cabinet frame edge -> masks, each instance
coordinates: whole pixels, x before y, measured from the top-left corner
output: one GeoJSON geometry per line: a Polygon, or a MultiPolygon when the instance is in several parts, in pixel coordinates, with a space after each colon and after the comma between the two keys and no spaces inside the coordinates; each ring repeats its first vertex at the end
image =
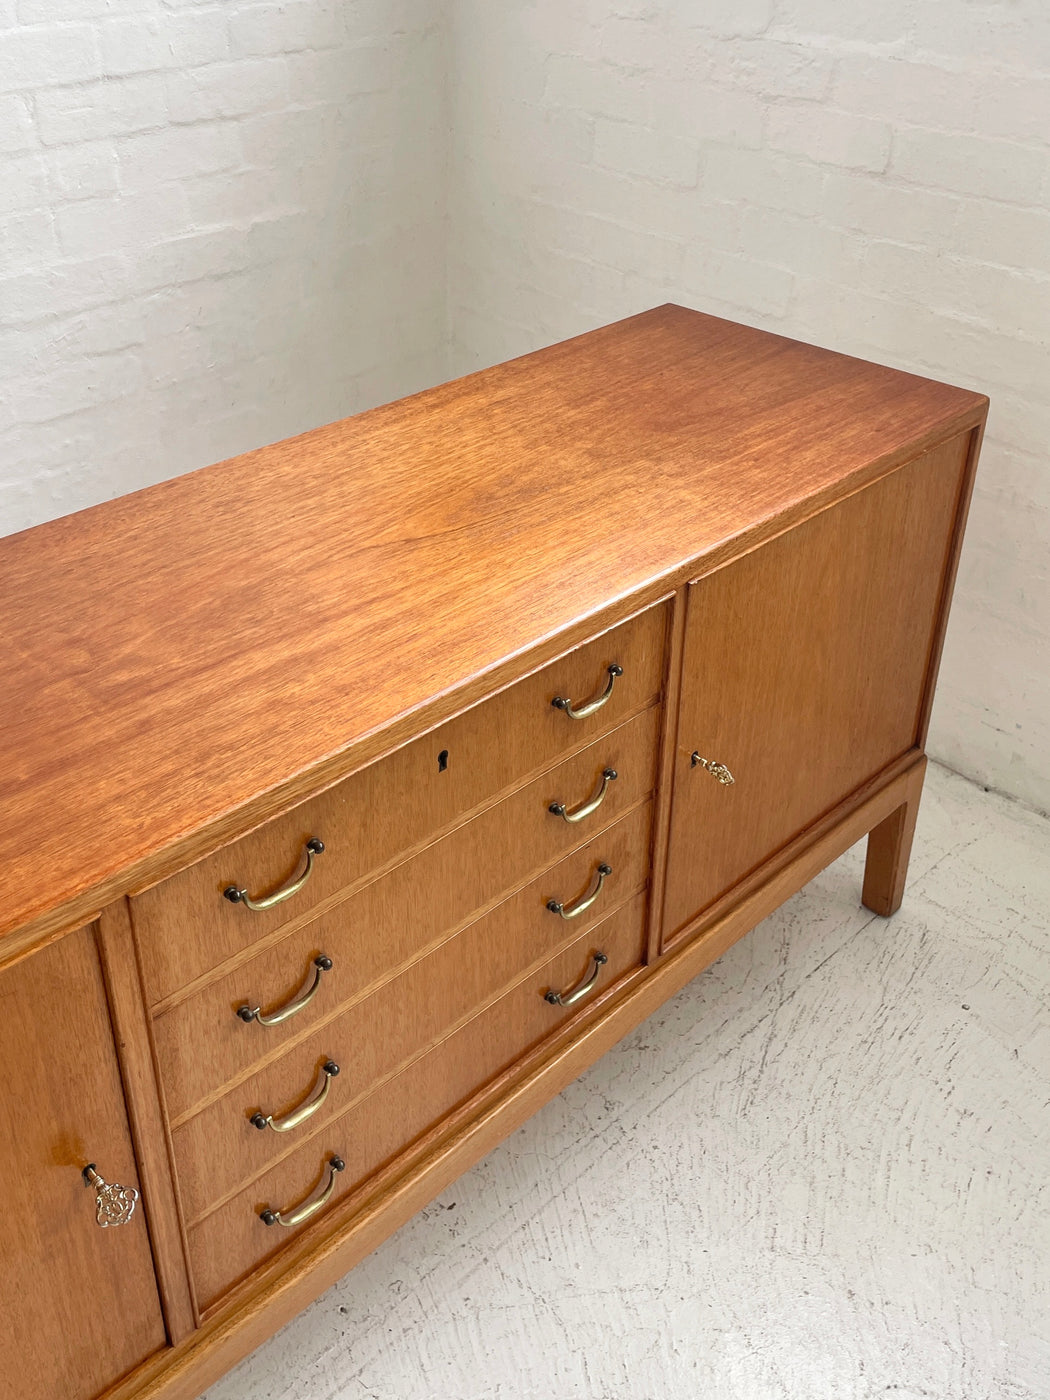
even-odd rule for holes
{"type": "Polygon", "coordinates": [[[102,909],[97,922],[97,938],[134,1149],[136,1154],[157,1279],[169,1341],[173,1346],[192,1334],[199,1321],[192,1295],[185,1239],[174,1191],[175,1176],[170,1142],[164,1117],[135,944],[126,899],[122,899],[102,909]]]}

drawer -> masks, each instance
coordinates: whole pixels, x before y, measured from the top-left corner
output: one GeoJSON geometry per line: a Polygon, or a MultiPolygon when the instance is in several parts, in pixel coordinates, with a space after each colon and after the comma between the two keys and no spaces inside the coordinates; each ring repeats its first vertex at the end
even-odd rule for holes
{"type": "Polygon", "coordinates": [[[155,1019],[154,1036],[169,1115],[174,1121],[190,1113],[213,1092],[303,1036],[310,1026],[331,1017],[338,1005],[367,996],[376,986],[497,900],[607,826],[650,794],[654,781],[660,710],[653,707],[400,865],[337,906],[198,991],[155,1019]],[[314,972],[313,959],[322,954],[331,959],[332,969],[319,978],[314,998],[290,1018],[270,1026],[239,1019],[237,1008],[261,1006],[266,1013],[289,1004],[314,972]],[[606,790],[600,806],[583,820],[567,822],[549,810],[553,802],[563,802],[572,816],[583,800],[606,790]],[[607,783],[603,775],[610,767],[618,776],[607,783]]]}
{"type": "Polygon", "coordinates": [[[312,1033],[292,1049],[214,1101],[174,1130],[173,1143],[184,1215],[189,1222],[255,1176],[296,1141],[317,1132],[330,1120],[526,975],[643,887],[649,870],[650,806],[646,804],[376,991],[312,1033]],[[287,1134],[252,1125],[256,1112],[279,1120],[318,1092],[323,1083],[328,1091],[317,1113],[287,1134]],[[612,870],[596,900],[578,917],[566,920],[546,907],[551,897],[567,902],[596,887],[596,867],[605,861],[612,870]],[[331,1060],[341,1071],[328,1081],[321,1068],[331,1060]]]}
{"type": "MultiPolygon", "coordinates": [[[[587,1011],[643,960],[646,896],[639,895],[512,989],[506,995],[373,1093],[327,1124],[319,1133],[188,1231],[189,1257],[200,1307],[213,1305],[229,1288],[299,1235],[300,1229],[263,1224],[259,1212],[291,1208],[328,1180],[327,1161],[336,1154],[346,1166],[335,1178],[331,1205],[345,1198],[414,1143],[417,1154],[426,1146],[420,1138],[522,1055],[587,1011]],[[607,956],[593,993],[571,1009],[546,1002],[547,990],[578,986],[593,970],[592,953],[600,951],[607,956]]],[[[328,1206],[317,1213],[321,1221],[328,1206]]]]}
{"type": "Polygon", "coordinates": [[[149,1003],[156,1004],[272,931],[304,914],[444,829],[512,785],[620,723],[659,695],[663,680],[668,604],[659,604],[616,627],[248,835],[130,900],[149,1003]],[[306,870],[307,845],[312,839],[325,845],[296,894],[267,909],[255,910],[224,897],[225,889],[243,889],[255,900],[301,880],[306,870]],[[608,686],[610,665],[623,667],[605,704],[581,719],[551,703],[560,697],[579,705],[608,686]]]}

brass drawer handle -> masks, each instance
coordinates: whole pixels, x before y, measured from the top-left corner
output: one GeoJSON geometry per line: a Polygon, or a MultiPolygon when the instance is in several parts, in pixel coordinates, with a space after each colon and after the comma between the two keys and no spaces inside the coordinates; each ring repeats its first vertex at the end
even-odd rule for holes
{"type": "Polygon", "coordinates": [[[292,878],[288,883],[268,895],[262,896],[250,896],[246,889],[230,884],[223,891],[224,898],[235,904],[241,904],[253,911],[264,911],[290,898],[303,888],[311,874],[315,856],[322,854],[325,849],[324,842],[317,838],[310,838],[304,845],[305,866],[301,874],[292,878]]]}
{"type": "Polygon", "coordinates": [[[552,990],[547,991],[544,999],[550,1004],[565,1007],[571,1006],[579,1001],[593,989],[599,978],[601,967],[606,964],[608,960],[607,955],[599,951],[593,954],[594,967],[589,976],[574,989],[568,992],[559,993],[552,990]]]}
{"type": "Polygon", "coordinates": [[[588,895],[586,892],[570,905],[565,905],[554,899],[550,899],[546,906],[549,911],[559,915],[566,920],[578,917],[593,905],[601,893],[606,878],[612,874],[612,868],[604,862],[597,866],[597,880],[594,888],[588,895]]]}
{"type": "Polygon", "coordinates": [[[313,959],[314,975],[311,983],[303,992],[282,1007],[271,1013],[264,1014],[259,1006],[252,1007],[246,1004],[237,1008],[236,1015],[247,1024],[254,1021],[263,1026],[275,1026],[287,1020],[305,1008],[315,996],[320,986],[322,974],[331,970],[333,966],[332,959],[322,954],[313,959]]]}
{"type": "Polygon", "coordinates": [[[603,692],[578,707],[574,707],[570,699],[558,696],[551,701],[553,707],[561,710],[574,720],[584,719],[599,710],[612,696],[616,678],[623,675],[623,669],[619,664],[613,663],[607,667],[609,679],[603,692]]]}
{"type": "Polygon", "coordinates": [[[96,1222],[102,1228],[123,1226],[131,1220],[140,1196],[139,1190],[106,1182],[98,1172],[93,1162],[83,1168],[82,1175],[86,1184],[95,1190],[96,1222]]]}
{"type": "Polygon", "coordinates": [[[272,1210],[268,1208],[260,1212],[260,1218],[267,1227],[276,1224],[288,1228],[293,1228],[305,1222],[316,1214],[327,1204],[333,1193],[337,1174],[345,1170],[345,1163],[342,1158],[334,1155],[328,1161],[329,1175],[328,1182],[321,1194],[315,1199],[285,1212],[272,1210]]]}
{"type": "Polygon", "coordinates": [[[691,754],[691,766],[696,767],[701,767],[713,775],[719,783],[725,786],[731,785],[736,781],[726,765],[702,757],[697,750],[691,754]]]}
{"type": "Polygon", "coordinates": [[[322,1066],[323,1082],[319,1092],[312,1098],[308,1096],[299,1106],[281,1119],[274,1119],[272,1115],[265,1115],[260,1111],[255,1112],[249,1120],[258,1130],[269,1128],[278,1133],[288,1132],[307,1120],[320,1110],[328,1095],[332,1079],[339,1074],[340,1069],[337,1063],[329,1059],[322,1066]]]}
{"type": "Polygon", "coordinates": [[[571,811],[567,810],[564,804],[557,802],[551,803],[548,809],[550,813],[562,817],[567,823],[576,823],[589,816],[599,808],[606,796],[609,784],[617,779],[618,775],[615,769],[608,767],[603,770],[601,783],[597,792],[592,798],[571,811]]]}

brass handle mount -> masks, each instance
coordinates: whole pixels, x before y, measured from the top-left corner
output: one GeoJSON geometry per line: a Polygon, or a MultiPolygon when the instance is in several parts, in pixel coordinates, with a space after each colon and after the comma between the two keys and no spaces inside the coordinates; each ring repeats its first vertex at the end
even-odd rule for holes
{"type": "Polygon", "coordinates": [[[303,888],[312,873],[314,858],[325,851],[324,843],[320,839],[311,837],[304,845],[305,864],[300,874],[268,895],[251,896],[246,889],[233,884],[228,885],[223,891],[223,896],[232,903],[240,904],[253,911],[265,911],[290,898],[303,888]]]}
{"type": "Polygon", "coordinates": [[[313,1201],[308,1201],[286,1211],[267,1209],[260,1211],[260,1218],[267,1227],[276,1224],[290,1229],[304,1223],[320,1211],[329,1201],[334,1191],[336,1176],[345,1169],[345,1161],[340,1157],[334,1154],[328,1161],[329,1177],[324,1189],[313,1201]]]}
{"type": "Polygon", "coordinates": [[[546,992],[544,999],[550,1004],[565,1007],[571,1006],[579,1001],[589,993],[597,983],[602,966],[606,964],[608,960],[607,955],[599,951],[592,954],[594,965],[590,975],[570,991],[558,993],[552,989],[546,992]]]}
{"type": "Polygon", "coordinates": [[[616,780],[618,775],[614,768],[608,767],[603,770],[599,789],[592,798],[570,811],[560,802],[551,803],[548,810],[552,814],[560,817],[568,823],[576,823],[587,817],[597,810],[605,799],[610,783],[616,780]]]}
{"type": "Polygon", "coordinates": [[[595,903],[601,892],[606,879],[612,874],[612,868],[604,862],[597,866],[597,879],[594,887],[590,894],[586,892],[574,902],[566,905],[552,898],[548,901],[546,906],[549,911],[567,920],[580,916],[595,903]]]}
{"type": "Polygon", "coordinates": [[[83,1168],[82,1175],[86,1185],[94,1189],[96,1197],[96,1222],[102,1228],[123,1226],[130,1222],[141,1194],[137,1189],[106,1182],[98,1172],[95,1163],[90,1163],[83,1168]]]}
{"type": "Polygon", "coordinates": [[[582,720],[593,714],[608,702],[612,695],[616,679],[624,674],[623,667],[616,663],[611,663],[607,668],[609,679],[603,691],[582,705],[574,706],[570,699],[559,696],[554,697],[551,702],[554,708],[561,710],[574,720],[582,720]]]}
{"type": "Polygon", "coordinates": [[[306,1007],[316,995],[320,987],[322,975],[332,969],[333,963],[331,959],[322,953],[313,959],[314,976],[309,986],[301,993],[283,1006],[270,1013],[263,1013],[260,1007],[245,1004],[237,1008],[236,1013],[237,1017],[247,1024],[254,1021],[263,1026],[272,1026],[280,1024],[295,1015],[306,1007]]]}
{"type": "Polygon", "coordinates": [[[309,1119],[320,1110],[328,1095],[332,1079],[340,1073],[340,1066],[330,1058],[322,1066],[323,1081],[318,1092],[312,1098],[308,1095],[301,1104],[282,1118],[276,1119],[271,1115],[265,1115],[260,1111],[255,1112],[249,1120],[254,1127],[261,1131],[269,1128],[278,1133],[282,1133],[290,1131],[309,1119]]]}
{"type": "Polygon", "coordinates": [[[726,786],[734,784],[735,778],[725,764],[702,757],[697,750],[691,754],[691,766],[701,768],[712,774],[721,785],[726,786]]]}

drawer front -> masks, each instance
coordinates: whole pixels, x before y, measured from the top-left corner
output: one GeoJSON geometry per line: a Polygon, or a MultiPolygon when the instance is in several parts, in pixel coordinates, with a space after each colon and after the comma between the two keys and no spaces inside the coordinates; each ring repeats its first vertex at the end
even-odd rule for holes
{"type": "Polygon", "coordinates": [[[189,1255],[199,1302],[204,1309],[215,1303],[229,1288],[301,1234],[301,1229],[262,1224],[260,1211],[291,1208],[329,1178],[326,1163],[336,1154],[346,1165],[336,1177],[331,1202],[317,1217],[323,1229],[324,1214],[415,1143],[415,1153],[424,1150],[425,1141],[416,1141],[531,1048],[587,1012],[643,961],[646,899],[641,894],[528,977],[506,995],[383,1086],[326,1126],[321,1132],[188,1231],[189,1255]],[[576,986],[589,978],[595,966],[592,955],[600,950],[607,958],[593,989],[573,1007],[563,1008],[545,1001],[546,992],[576,986]]]}
{"type": "Polygon", "coordinates": [[[299,1140],[319,1131],[329,1121],[506,990],[643,887],[649,870],[650,806],[646,804],[362,1001],[348,1009],[174,1130],[173,1143],[184,1215],[189,1222],[248,1181],[299,1140]],[[321,1087],[322,1066],[330,1060],[340,1067],[318,1112],[287,1134],[251,1125],[255,1113],[280,1120],[321,1087]],[[568,902],[595,889],[600,861],[612,868],[597,899],[578,917],[566,920],[546,907],[551,898],[568,902]]]}
{"type": "Polygon", "coordinates": [[[285,923],[301,916],[495,797],[502,790],[612,728],[658,696],[662,687],[668,606],[663,603],[614,628],[442,726],[130,901],[149,1001],[154,1005],[285,923]],[[324,842],[324,852],[314,857],[308,879],[290,899],[257,911],[224,897],[224,889],[245,890],[254,901],[294,882],[303,874],[310,840],[324,842]],[[558,697],[580,705],[609,685],[608,666],[623,667],[607,701],[586,718],[575,719],[551,703],[558,697]]]}
{"type": "Polygon", "coordinates": [[[175,1121],[196,1109],[212,1093],[302,1037],[312,1024],[330,1017],[340,1004],[358,1000],[495,901],[612,823],[650,794],[654,780],[660,711],[653,707],[458,829],[335,907],[156,1018],[154,1035],[169,1115],[175,1121]],[[287,1005],[313,973],[313,959],[322,954],[331,959],[332,969],[319,978],[316,996],[293,1016],[272,1026],[242,1021],[236,1013],[244,1005],[270,1010],[287,1005]],[[569,822],[549,810],[552,803],[562,803],[572,816],[584,799],[597,797],[605,789],[600,806],[581,820],[569,822]],[[618,776],[609,782],[602,776],[609,768],[618,776]]]}

